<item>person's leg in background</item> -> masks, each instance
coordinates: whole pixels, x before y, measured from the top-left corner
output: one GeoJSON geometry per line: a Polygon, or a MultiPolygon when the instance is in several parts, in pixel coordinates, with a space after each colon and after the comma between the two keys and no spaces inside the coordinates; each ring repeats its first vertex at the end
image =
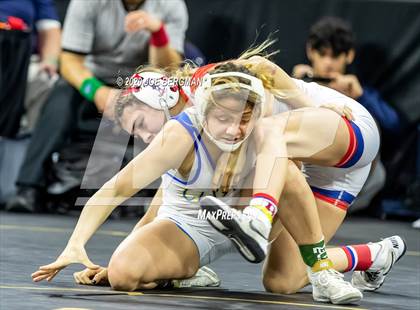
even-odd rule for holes
{"type": "Polygon", "coordinates": [[[26,84],[26,80],[30,57],[31,38],[30,33],[15,31],[2,30],[0,33],[0,50],[1,48],[0,58],[0,137],[14,138],[19,130],[20,120],[24,110],[24,101],[26,84]]]}
{"type": "Polygon", "coordinates": [[[42,110],[32,134],[32,138],[27,150],[24,161],[20,169],[17,181],[18,190],[17,195],[9,200],[6,206],[6,210],[10,211],[33,212],[38,211],[43,188],[46,186],[44,168],[45,164],[53,152],[58,150],[70,136],[77,122],[77,112],[81,103],[84,99],[73,87],[61,78],[56,84],[45,104],[42,110]]]}

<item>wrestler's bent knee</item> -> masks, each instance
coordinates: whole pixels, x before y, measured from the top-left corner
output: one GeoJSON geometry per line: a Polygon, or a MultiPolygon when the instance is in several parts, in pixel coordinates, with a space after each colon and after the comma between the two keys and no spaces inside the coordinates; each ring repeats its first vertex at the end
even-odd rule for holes
{"type": "Polygon", "coordinates": [[[114,290],[123,291],[133,291],[137,289],[140,282],[139,274],[135,275],[130,270],[129,265],[121,259],[111,259],[110,263],[108,267],[108,279],[111,286],[114,290]]]}
{"type": "Polygon", "coordinates": [[[279,274],[268,276],[264,276],[263,281],[263,285],[267,292],[282,294],[293,294],[299,291],[304,285],[301,284],[305,282],[305,279],[299,278],[294,279],[289,276],[279,274]]]}

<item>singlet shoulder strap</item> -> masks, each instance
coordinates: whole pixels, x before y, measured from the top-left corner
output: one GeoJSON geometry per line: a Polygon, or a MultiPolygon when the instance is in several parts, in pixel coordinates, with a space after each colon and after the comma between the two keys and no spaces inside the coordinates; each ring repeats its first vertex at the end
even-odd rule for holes
{"type": "MultiPolygon", "coordinates": [[[[209,153],[207,148],[203,142],[202,143],[202,138],[199,131],[198,130],[194,125],[189,116],[186,112],[183,112],[173,118],[174,119],[178,121],[189,133],[193,139],[195,147],[197,142],[200,144],[204,151],[209,162],[213,169],[215,169],[215,164],[209,153]]],[[[198,150],[198,146],[196,149],[198,150]]]]}

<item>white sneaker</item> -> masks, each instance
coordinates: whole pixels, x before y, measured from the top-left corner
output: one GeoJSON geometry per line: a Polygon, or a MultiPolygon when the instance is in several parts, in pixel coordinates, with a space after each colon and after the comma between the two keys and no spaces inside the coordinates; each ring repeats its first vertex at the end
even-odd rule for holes
{"type": "Polygon", "coordinates": [[[363,298],[363,294],[356,288],[349,283],[344,280],[344,275],[340,273],[333,269],[322,270],[318,272],[313,272],[311,268],[308,268],[308,276],[313,288],[313,300],[320,302],[330,302],[334,304],[345,304],[354,303],[359,301],[363,298]]]}
{"type": "Polygon", "coordinates": [[[202,266],[193,277],[186,279],[176,280],[172,280],[172,286],[176,288],[202,287],[216,287],[220,286],[221,281],[216,273],[212,269],[208,268],[210,267],[202,266]]]}
{"type": "Polygon", "coordinates": [[[355,271],[352,276],[352,284],[361,290],[368,291],[374,291],[378,289],[383,285],[386,276],[390,271],[395,263],[405,254],[407,247],[403,239],[399,236],[391,236],[377,243],[381,248],[375,258],[374,258],[372,266],[366,271],[355,271]]]}
{"type": "Polygon", "coordinates": [[[214,228],[232,240],[243,257],[251,263],[258,263],[264,260],[267,253],[268,237],[272,226],[259,219],[250,216],[230,207],[220,200],[211,196],[206,196],[201,199],[200,204],[202,209],[206,210],[207,214],[211,214],[214,216],[208,216],[207,219],[214,228]]]}

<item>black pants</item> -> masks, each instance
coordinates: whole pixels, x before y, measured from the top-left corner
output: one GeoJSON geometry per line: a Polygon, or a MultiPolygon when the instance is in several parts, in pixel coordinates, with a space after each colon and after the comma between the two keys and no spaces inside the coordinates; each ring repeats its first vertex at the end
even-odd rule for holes
{"type": "Polygon", "coordinates": [[[18,133],[20,125],[20,120],[24,112],[24,103],[27,80],[27,73],[30,59],[31,45],[31,37],[30,33],[19,31],[0,30],[0,136],[12,138],[18,133]]]}
{"type": "MultiPolygon", "coordinates": [[[[45,172],[45,165],[49,162],[51,154],[61,149],[77,130],[80,117],[79,111],[89,109],[92,116],[92,110],[94,115],[98,113],[93,103],[89,102],[82,97],[77,90],[70,85],[66,80],[60,79],[55,85],[48,98],[41,112],[33,133],[24,161],[19,173],[17,181],[17,186],[24,186],[43,187],[46,185],[45,172]]],[[[86,116],[85,112],[82,117],[86,116]]]]}

